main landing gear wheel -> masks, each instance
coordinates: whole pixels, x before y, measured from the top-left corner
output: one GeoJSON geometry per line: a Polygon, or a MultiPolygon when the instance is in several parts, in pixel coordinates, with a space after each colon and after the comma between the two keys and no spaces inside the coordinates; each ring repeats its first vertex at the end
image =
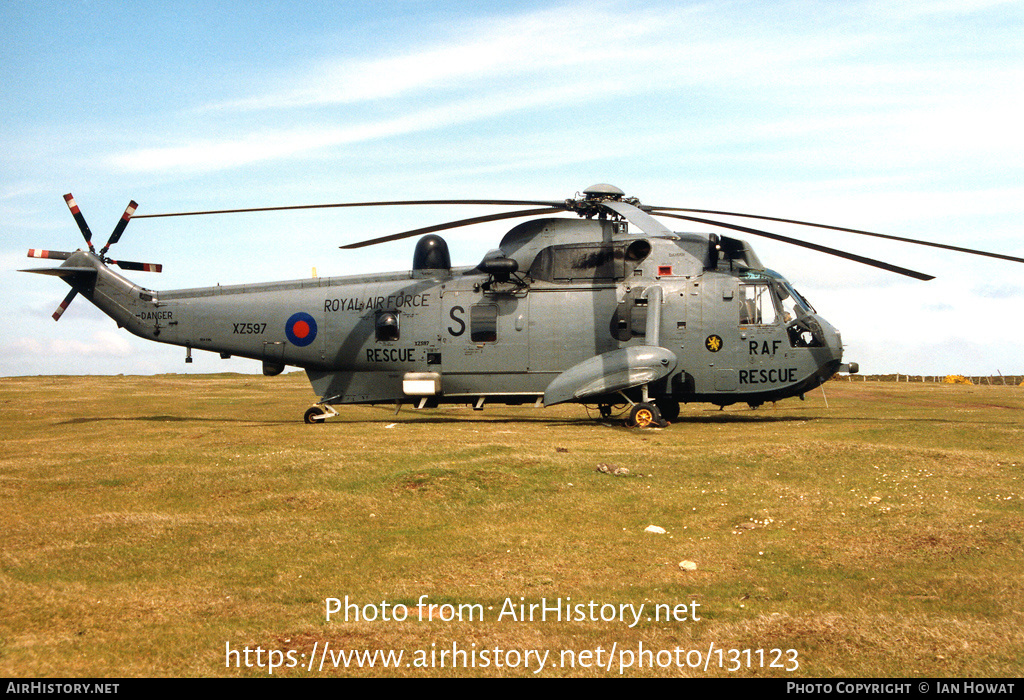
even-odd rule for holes
{"type": "Polygon", "coordinates": [[[680,406],[679,402],[667,397],[656,399],[655,403],[662,417],[665,421],[672,422],[676,421],[680,414],[680,406]]]}
{"type": "Polygon", "coordinates": [[[656,406],[648,403],[640,403],[634,405],[630,411],[626,423],[627,426],[644,428],[649,427],[664,427],[666,424],[656,406]]]}

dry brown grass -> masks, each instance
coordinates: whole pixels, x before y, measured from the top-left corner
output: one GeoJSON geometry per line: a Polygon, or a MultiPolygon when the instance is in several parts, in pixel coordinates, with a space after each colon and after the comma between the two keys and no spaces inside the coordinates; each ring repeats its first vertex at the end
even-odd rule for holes
{"type": "Polygon", "coordinates": [[[729,650],[796,649],[799,669],[759,668],[756,656],[740,656],[738,671],[682,665],[625,670],[625,675],[926,676],[1017,676],[1024,661],[1022,570],[1024,389],[1017,387],[829,383],[827,410],[819,393],[756,411],[685,406],[680,422],[665,430],[637,431],[589,420],[578,407],[422,411],[352,406],[327,426],[305,426],[299,418],[312,397],[302,375],[277,377],[223,376],[0,378],[3,442],[0,464],[0,674],[10,676],[267,676],[267,667],[228,668],[224,646],[295,652],[296,667],[275,669],[275,675],[531,675],[536,668],[484,668],[420,668],[409,664],[418,651],[549,650],[545,675],[618,676],[618,656],[610,667],[552,665],[564,650],[610,651],[720,649],[729,668],[729,650]],[[503,602],[555,600],[608,604],[700,604],[701,622],[497,621],[503,602]],[[331,650],[403,650],[399,668],[306,668],[327,643],[331,650]],[[406,622],[325,620],[325,598],[347,596],[361,605],[405,604],[412,613],[406,622]],[[485,621],[416,621],[416,601],[425,594],[430,602],[483,606],[485,621]],[[601,463],[630,468],[631,475],[617,477],[595,471],[601,463]],[[664,536],[643,532],[650,523],[666,528],[664,536]],[[697,571],[680,570],[683,559],[697,562],[697,571]]]}

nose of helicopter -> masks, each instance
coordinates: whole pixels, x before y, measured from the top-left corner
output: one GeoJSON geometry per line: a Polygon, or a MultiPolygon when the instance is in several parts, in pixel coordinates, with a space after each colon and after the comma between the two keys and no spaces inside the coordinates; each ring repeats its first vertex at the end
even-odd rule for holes
{"type": "Polygon", "coordinates": [[[822,330],[823,344],[832,350],[835,355],[836,359],[841,359],[843,347],[841,337],[841,333],[825,319],[819,315],[815,315],[815,319],[822,330]]]}
{"type": "Polygon", "coordinates": [[[842,365],[843,347],[841,333],[826,320],[815,313],[814,318],[821,330],[822,352],[818,359],[821,366],[828,371],[829,376],[838,371],[856,371],[856,364],[842,365]]]}

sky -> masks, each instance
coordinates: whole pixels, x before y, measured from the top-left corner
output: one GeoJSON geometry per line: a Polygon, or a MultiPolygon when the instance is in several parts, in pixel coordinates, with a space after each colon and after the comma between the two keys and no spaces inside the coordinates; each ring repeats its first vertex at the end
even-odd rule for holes
{"type": "MultiPolygon", "coordinates": [[[[62,197],[71,191],[100,244],[133,198],[139,214],[354,201],[443,198],[564,199],[596,183],[612,183],[646,204],[737,211],[832,224],[1024,256],[1024,3],[993,0],[808,2],[425,2],[50,2],[7,0],[0,4],[0,296],[6,319],[0,326],[0,375],[260,372],[259,363],[201,352],[186,366],[183,349],[135,339],[79,296],[57,324],[50,316],[69,289],[59,279],[16,272],[46,265],[26,258],[28,248],[74,250],[84,243],[62,197]]],[[[764,264],[786,276],[843,335],[846,357],[867,373],[1010,375],[1024,372],[1024,265],[834,232],[764,222],[760,227],[933,274],[936,280],[922,282],[775,241],[746,237],[764,264]]],[[[145,288],[165,289],[303,278],[409,269],[414,239],[353,251],[338,250],[344,243],[494,211],[435,206],[133,220],[113,255],[165,265],[163,274],[127,273],[145,288]]],[[[475,265],[515,221],[445,232],[455,265],[475,265]]],[[[673,230],[709,232],[709,227],[662,219],[673,230]]]]}

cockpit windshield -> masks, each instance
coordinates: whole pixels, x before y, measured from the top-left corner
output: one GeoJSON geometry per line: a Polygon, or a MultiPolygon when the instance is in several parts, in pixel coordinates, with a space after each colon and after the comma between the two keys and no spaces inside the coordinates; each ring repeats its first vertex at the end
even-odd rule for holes
{"type": "Polygon", "coordinates": [[[816,313],[814,309],[810,304],[787,280],[777,273],[771,270],[764,271],[772,278],[772,286],[781,303],[784,323],[788,324],[795,320],[802,318],[810,314],[816,313]]]}
{"type": "Polygon", "coordinates": [[[764,271],[770,279],[770,284],[780,305],[783,323],[786,327],[792,347],[821,347],[824,342],[819,323],[812,317],[816,312],[806,299],[799,294],[796,290],[785,278],[771,270],[764,271]]]}
{"type": "Polygon", "coordinates": [[[814,309],[810,305],[787,281],[784,280],[776,285],[776,292],[779,296],[783,310],[784,323],[788,323],[792,321],[814,313],[814,309]]]}

